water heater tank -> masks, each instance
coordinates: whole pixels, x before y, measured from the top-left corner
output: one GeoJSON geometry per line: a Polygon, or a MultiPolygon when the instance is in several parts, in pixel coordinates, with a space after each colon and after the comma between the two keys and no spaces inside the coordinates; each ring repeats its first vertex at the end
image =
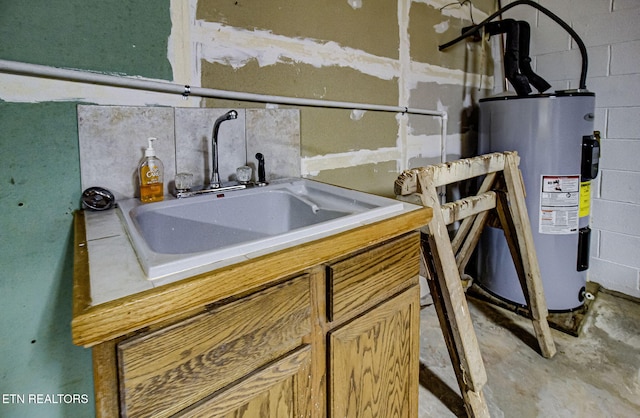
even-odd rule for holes
{"type": "MultiPolygon", "coordinates": [[[[495,97],[480,100],[480,123],[479,154],[515,150],[521,157],[520,166],[526,191],[526,203],[548,308],[556,312],[570,311],[582,307],[588,263],[589,239],[590,177],[584,173],[583,152],[587,139],[592,138],[595,101],[595,94],[587,92],[559,92],[555,94],[495,97]]],[[[524,306],[525,300],[502,229],[487,227],[479,247],[478,282],[483,288],[496,296],[524,306]]],[[[591,161],[597,165],[598,153],[594,151],[591,161]]]]}

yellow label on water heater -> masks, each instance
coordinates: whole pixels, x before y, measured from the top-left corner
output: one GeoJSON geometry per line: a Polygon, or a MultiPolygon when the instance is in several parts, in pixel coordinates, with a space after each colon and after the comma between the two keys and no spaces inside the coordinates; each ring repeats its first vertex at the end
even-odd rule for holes
{"type": "Polygon", "coordinates": [[[591,181],[587,181],[585,182],[581,182],[580,187],[580,194],[579,213],[579,217],[589,216],[590,212],[591,196],[591,181]]]}

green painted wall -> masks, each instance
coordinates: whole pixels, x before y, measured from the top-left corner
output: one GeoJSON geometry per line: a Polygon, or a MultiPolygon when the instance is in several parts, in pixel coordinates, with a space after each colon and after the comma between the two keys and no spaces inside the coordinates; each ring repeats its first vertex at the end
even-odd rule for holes
{"type": "MultiPolygon", "coordinates": [[[[0,102],[0,332],[0,416],[4,418],[23,417],[89,417],[94,415],[91,350],[73,346],[70,333],[73,261],[72,246],[72,212],[79,208],[80,182],[76,112],[76,102],[16,103],[0,102]],[[29,403],[29,395],[88,394],[88,403],[67,404],[63,402],[43,404],[29,403]],[[24,396],[24,405],[11,393],[24,396]]],[[[171,67],[167,59],[167,40],[171,27],[168,0],[160,2],[136,1],[35,0],[27,2],[0,0],[0,59],[165,79],[171,79],[171,67]]]]}
{"type": "Polygon", "coordinates": [[[143,76],[152,78],[171,79],[171,67],[167,59],[167,38],[170,31],[169,0],[149,2],[142,0],[125,1],[113,0],[98,1],[66,0],[30,0],[26,2],[7,0],[0,0],[0,58],[10,60],[70,68],[87,69],[101,72],[143,76]]]}
{"type": "MultiPolygon", "coordinates": [[[[75,105],[71,103],[12,104],[2,103],[0,107],[0,126],[2,130],[0,177],[0,253],[2,268],[0,291],[2,343],[0,343],[0,392],[20,394],[80,393],[88,394],[93,401],[90,351],[73,345],[70,338],[71,294],[73,266],[72,251],[72,215],[80,196],[78,151],[76,122],[73,117],[75,105]]],[[[0,415],[4,417],[33,416],[91,416],[93,405],[26,405],[1,403],[0,415]]]]}

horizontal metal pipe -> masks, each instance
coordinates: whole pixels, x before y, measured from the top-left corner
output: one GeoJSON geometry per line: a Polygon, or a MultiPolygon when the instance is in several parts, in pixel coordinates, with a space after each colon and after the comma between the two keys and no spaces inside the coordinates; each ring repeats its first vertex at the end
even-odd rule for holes
{"type": "Polygon", "coordinates": [[[446,112],[442,111],[396,106],[349,102],[333,101],[267,95],[189,86],[175,83],[145,80],[137,78],[118,76],[79,70],[59,68],[41,65],[4,60],[0,60],[0,72],[20,75],[87,83],[101,85],[183,95],[254,102],[316,107],[351,109],[414,114],[446,118],[446,112]]]}
{"type": "Polygon", "coordinates": [[[111,75],[81,70],[60,68],[42,65],[5,60],[0,60],[0,72],[19,75],[68,81],[157,92],[162,93],[179,94],[185,97],[192,96],[263,103],[326,108],[335,108],[412,114],[430,116],[441,118],[440,151],[440,162],[446,162],[446,143],[448,115],[446,111],[373,104],[322,100],[258,94],[198,87],[168,82],[147,80],[136,78],[111,75]]]}

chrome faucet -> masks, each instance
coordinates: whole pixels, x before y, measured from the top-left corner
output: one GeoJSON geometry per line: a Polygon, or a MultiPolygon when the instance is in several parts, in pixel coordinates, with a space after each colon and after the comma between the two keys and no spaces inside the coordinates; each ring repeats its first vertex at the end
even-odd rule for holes
{"type": "Polygon", "coordinates": [[[211,178],[209,186],[210,189],[219,189],[222,185],[219,174],[218,157],[218,135],[219,127],[221,123],[228,120],[232,120],[237,118],[238,114],[236,110],[230,110],[216,120],[213,127],[212,138],[212,169],[211,178]]]}

